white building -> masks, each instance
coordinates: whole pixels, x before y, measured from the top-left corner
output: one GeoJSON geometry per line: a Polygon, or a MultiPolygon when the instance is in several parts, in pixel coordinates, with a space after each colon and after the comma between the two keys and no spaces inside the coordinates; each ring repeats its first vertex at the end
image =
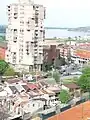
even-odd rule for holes
{"type": "Polygon", "coordinates": [[[8,40],[8,46],[6,52],[6,61],[13,65],[15,66],[13,67],[20,69],[25,70],[25,68],[28,70],[32,69],[36,69],[40,70],[41,66],[43,63],[43,42],[45,35],[44,25],[45,13],[45,8],[41,5],[34,4],[31,0],[18,0],[18,3],[14,3],[7,6],[8,16],[8,25],[6,33],[6,40],[8,40]]]}

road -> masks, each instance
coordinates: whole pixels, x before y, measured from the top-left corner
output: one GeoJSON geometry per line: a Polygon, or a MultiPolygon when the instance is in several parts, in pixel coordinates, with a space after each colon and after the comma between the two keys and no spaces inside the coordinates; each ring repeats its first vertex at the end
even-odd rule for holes
{"type": "Polygon", "coordinates": [[[70,75],[68,76],[61,76],[60,79],[62,80],[67,79],[71,79],[75,77],[80,77],[80,75],[70,75]]]}

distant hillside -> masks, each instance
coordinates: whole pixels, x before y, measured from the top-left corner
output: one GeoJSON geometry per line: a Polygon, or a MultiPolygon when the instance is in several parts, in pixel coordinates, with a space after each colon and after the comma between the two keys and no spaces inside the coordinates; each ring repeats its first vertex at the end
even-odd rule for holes
{"type": "Polygon", "coordinates": [[[65,28],[57,27],[45,27],[45,29],[67,29],[69,28],[65,28]]]}
{"type": "Polygon", "coordinates": [[[73,31],[86,32],[90,32],[90,26],[85,26],[87,27],[82,27],[72,28],[68,28],[68,31],[73,31]]]}
{"type": "Polygon", "coordinates": [[[61,29],[65,30],[72,31],[85,32],[90,32],[90,26],[85,26],[87,27],[83,27],[71,28],[67,28],[55,27],[45,27],[45,29],[58,29],[63,30],[61,29]]]}
{"type": "MultiPolygon", "coordinates": [[[[45,29],[60,29],[64,30],[73,31],[86,32],[90,32],[90,26],[85,26],[87,27],[82,27],[72,28],[68,28],[56,27],[45,27],[45,29]]],[[[8,26],[4,25],[0,25],[0,33],[6,33],[6,27],[8,26]]]]}
{"type": "Polygon", "coordinates": [[[6,33],[6,25],[0,25],[0,33],[6,33]]]}

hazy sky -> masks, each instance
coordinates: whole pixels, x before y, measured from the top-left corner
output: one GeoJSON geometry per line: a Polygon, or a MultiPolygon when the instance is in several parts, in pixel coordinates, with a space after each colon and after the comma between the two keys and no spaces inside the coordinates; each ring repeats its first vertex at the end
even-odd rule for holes
{"type": "MultiPolygon", "coordinates": [[[[66,27],[70,27],[85,26],[90,26],[90,0],[33,0],[37,2],[35,3],[40,3],[44,5],[46,8],[46,12],[47,10],[46,15],[45,26],[51,26],[66,27]]],[[[18,1],[16,0],[2,0],[2,1],[0,5],[0,24],[7,24],[6,8],[6,4],[7,5],[11,3],[18,1]]]]}

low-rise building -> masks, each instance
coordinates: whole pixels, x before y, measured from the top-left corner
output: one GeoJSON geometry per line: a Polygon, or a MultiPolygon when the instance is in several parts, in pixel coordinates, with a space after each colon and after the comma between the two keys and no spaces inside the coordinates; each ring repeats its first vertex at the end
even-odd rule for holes
{"type": "Polygon", "coordinates": [[[80,87],[74,83],[70,83],[68,84],[62,84],[62,89],[66,90],[71,94],[77,95],[76,94],[80,95],[80,87]]]}

